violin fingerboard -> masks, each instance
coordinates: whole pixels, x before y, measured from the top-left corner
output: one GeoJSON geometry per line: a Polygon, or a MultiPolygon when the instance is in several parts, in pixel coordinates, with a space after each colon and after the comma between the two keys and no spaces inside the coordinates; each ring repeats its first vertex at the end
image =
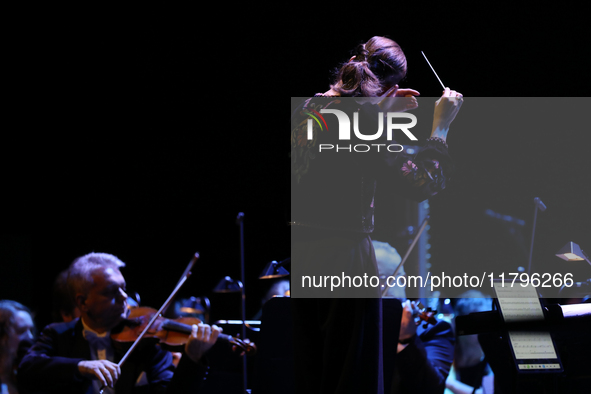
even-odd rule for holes
{"type": "Polygon", "coordinates": [[[218,340],[220,340],[226,342],[232,343],[234,340],[234,338],[232,336],[225,334],[220,333],[218,336],[218,340]]]}
{"type": "Polygon", "coordinates": [[[170,320],[166,320],[162,325],[163,329],[182,333],[191,334],[192,330],[192,326],[170,320]]]}

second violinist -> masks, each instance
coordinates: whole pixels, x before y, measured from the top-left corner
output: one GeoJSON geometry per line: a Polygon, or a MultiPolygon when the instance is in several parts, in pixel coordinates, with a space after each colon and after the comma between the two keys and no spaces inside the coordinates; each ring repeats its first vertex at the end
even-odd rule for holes
{"type": "Polygon", "coordinates": [[[101,253],[92,253],[79,258],[70,266],[68,276],[68,287],[81,314],[80,318],[68,323],[51,324],[44,329],[36,342],[28,351],[19,365],[18,376],[19,384],[24,390],[66,393],[98,393],[103,386],[112,389],[118,394],[131,393],[140,373],[145,370],[151,392],[171,393],[176,392],[197,392],[207,373],[207,368],[202,361],[203,355],[213,346],[222,330],[218,327],[205,324],[192,325],[190,334],[184,349],[186,357],[182,357],[176,369],[173,364],[172,355],[154,344],[143,346],[129,356],[129,360],[121,368],[116,364],[123,356],[112,343],[110,334],[125,317],[127,310],[126,282],[119,269],[118,259],[113,255],[101,253]]]}

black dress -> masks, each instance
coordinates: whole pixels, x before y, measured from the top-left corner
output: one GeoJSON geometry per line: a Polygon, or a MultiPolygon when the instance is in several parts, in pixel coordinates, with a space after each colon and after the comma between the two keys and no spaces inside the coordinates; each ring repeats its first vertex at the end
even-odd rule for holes
{"type": "Polygon", "coordinates": [[[360,104],[352,98],[328,97],[314,97],[292,106],[291,133],[291,213],[292,217],[291,288],[294,329],[294,356],[296,393],[383,393],[381,310],[381,290],[372,285],[353,283],[348,286],[334,287],[329,283],[319,286],[319,280],[338,276],[346,284],[346,278],[377,276],[377,267],[370,235],[374,229],[374,195],[377,183],[386,183],[394,187],[401,195],[418,201],[422,201],[444,189],[452,164],[445,144],[438,140],[428,140],[423,148],[414,156],[398,151],[400,146],[395,140],[387,140],[385,131],[380,139],[373,141],[362,140],[353,135],[349,141],[339,140],[339,124],[336,116],[320,113],[323,108],[338,109],[350,114],[358,111],[359,129],[377,131],[380,108],[370,103],[360,104]],[[313,119],[313,139],[308,139],[308,119],[313,119]],[[321,147],[336,147],[320,151],[321,147]]]}

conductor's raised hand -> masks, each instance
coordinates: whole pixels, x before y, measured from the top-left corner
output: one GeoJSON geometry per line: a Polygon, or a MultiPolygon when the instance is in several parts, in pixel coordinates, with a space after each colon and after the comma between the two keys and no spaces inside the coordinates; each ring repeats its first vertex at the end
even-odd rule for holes
{"type": "Polygon", "coordinates": [[[436,101],[433,124],[432,135],[434,137],[440,137],[445,139],[451,123],[455,118],[463,103],[463,95],[455,90],[452,90],[446,87],[440,99],[436,101]],[[443,133],[445,135],[435,135],[433,134],[443,133]]]}
{"type": "Polygon", "coordinates": [[[192,326],[192,331],[185,346],[185,353],[193,362],[198,362],[202,357],[216,342],[219,335],[223,329],[215,325],[211,325],[200,323],[192,326]]]}
{"type": "Polygon", "coordinates": [[[107,360],[86,360],[78,363],[78,370],[83,376],[100,381],[104,387],[114,388],[115,385],[121,373],[119,365],[107,360]]]}
{"type": "Polygon", "coordinates": [[[398,88],[395,95],[397,97],[409,97],[418,96],[421,94],[416,90],[408,88],[398,88]]]}
{"type": "Polygon", "coordinates": [[[397,85],[395,85],[382,95],[383,99],[379,104],[382,109],[391,112],[402,112],[418,108],[418,102],[415,96],[419,96],[420,94],[417,90],[406,88],[401,88],[397,85]]]}

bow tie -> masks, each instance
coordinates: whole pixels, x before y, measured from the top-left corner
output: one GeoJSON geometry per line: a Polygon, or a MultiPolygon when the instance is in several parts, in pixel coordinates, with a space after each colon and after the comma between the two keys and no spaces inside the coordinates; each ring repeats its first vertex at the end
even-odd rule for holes
{"type": "Polygon", "coordinates": [[[112,361],[114,360],[113,356],[113,352],[110,335],[107,333],[104,335],[98,335],[94,332],[86,329],[83,332],[84,337],[89,343],[93,359],[106,359],[112,361]]]}

